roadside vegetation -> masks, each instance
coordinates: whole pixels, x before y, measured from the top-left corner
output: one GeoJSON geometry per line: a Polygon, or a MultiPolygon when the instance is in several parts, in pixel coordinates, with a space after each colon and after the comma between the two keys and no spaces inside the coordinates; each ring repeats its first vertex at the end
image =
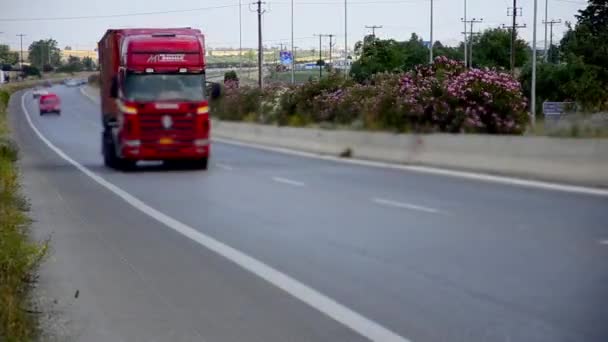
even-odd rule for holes
{"type": "Polygon", "coordinates": [[[9,137],[6,111],[11,92],[27,86],[20,86],[4,87],[0,88],[0,341],[21,342],[34,340],[37,333],[37,315],[31,310],[30,291],[36,280],[36,271],[39,264],[47,253],[47,243],[38,243],[31,241],[28,232],[30,225],[30,221],[27,215],[28,205],[26,200],[20,193],[19,173],[17,167],[18,150],[15,144],[9,137]]]}
{"type": "Polygon", "coordinates": [[[537,71],[537,125],[531,126],[528,118],[531,77],[531,49],[525,41],[518,38],[515,43],[515,71],[510,73],[510,31],[501,28],[489,29],[473,39],[473,67],[467,70],[462,62],[464,46],[449,47],[435,41],[434,48],[437,57],[433,65],[428,66],[428,49],[419,35],[413,34],[409,40],[401,42],[369,35],[355,46],[355,59],[348,79],[336,72],[325,71],[326,78],[318,79],[318,69],[306,75],[307,80],[302,84],[301,74],[295,86],[289,85],[290,72],[272,72],[267,87],[262,90],[244,85],[226,84],[222,96],[212,102],[212,114],[219,119],[282,125],[430,133],[434,132],[457,133],[514,134],[548,135],[562,137],[608,137],[608,60],[605,53],[608,49],[608,8],[603,0],[590,0],[587,8],[579,12],[576,24],[568,24],[568,30],[558,46],[554,45],[549,48],[546,59],[540,53],[537,71]],[[558,126],[544,119],[541,106],[545,102],[574,102],[573,111],[560,119],[558,126]]]}
{"type": "Polygon", "coordinates": [[[242,87],[226,86],[223,96],[212,103],[212,114],[221,119],[293,126],[318,125],[324,127],[348,127],[356,129],[381,130],[400,132],[427,132],[517,134],[523,133],[527,125],[526,102],[518,82],[507,73],[492,69],[465,69],[462,63],[439,56],[432,65],[418,65],[413,70],[403,73],[376,73],[363,84],[336,74],[323,79],[295,86],[270,86],[261,91],[254,87],[242,87]]]}

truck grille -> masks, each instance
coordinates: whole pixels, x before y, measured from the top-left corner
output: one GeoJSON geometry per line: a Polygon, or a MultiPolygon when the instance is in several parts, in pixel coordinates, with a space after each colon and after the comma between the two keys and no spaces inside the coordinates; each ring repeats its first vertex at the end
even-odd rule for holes
{"type": "Polygon", "coordinates": [[[195,115],[182,113],[183,114],[138,114],[141,131],[141,139],[143,144],[156,144],[161,137],[169,137],[173,139],[175,143],[191,144],[194,139],[195,129],[195,115]],[[163,118],[168,115],[171,119],[171,124],[169,128],[165,128],[163,124],[163,118]]]}

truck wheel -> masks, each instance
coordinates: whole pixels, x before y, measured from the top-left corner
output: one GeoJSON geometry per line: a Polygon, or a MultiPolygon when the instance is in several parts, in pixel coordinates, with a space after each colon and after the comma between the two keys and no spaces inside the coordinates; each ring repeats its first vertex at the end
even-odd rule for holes
{"type": "Polygon", "coordinates": [[[115,150],[114,145],[111,138],[107,139],[104,135],[103,149],[103,153],[104,161],[105,166],[116,170],[123,171],[130,171],[136,169],[136,161],[123,159],[117,156],[115,150]]]}
{"type": "Polygon", "coordinates": [[[40,112],[40,116],[43,116],[45,114],[44,111],[40,110],[39,114],[40,112]]]}
{"type": "Polygon", "coordinates": [[[208,168],[208,162],[209,158],[207,157],[203,157],[205,158],[202,158],[193,162],[193,166],[197,169],[200,170],[207,170],[208,168]]]}
{"type": "Polygon", "coordinates": [[[118,158],[117,158],[111,136],[107,131],[102,134],[102,152],[105,166],[113,169],[117,169],[118,165],[118,158]]]}

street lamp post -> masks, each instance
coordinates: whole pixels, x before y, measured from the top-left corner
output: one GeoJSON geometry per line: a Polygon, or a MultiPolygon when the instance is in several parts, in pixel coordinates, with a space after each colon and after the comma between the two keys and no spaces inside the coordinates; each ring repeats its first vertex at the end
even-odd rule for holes
{"type": "Polygon", "coordinates": [[[239,73],[242,73],[242,24],[242,0],[239,0],[239,73]]]}
{"type": "Polygon", "coordinates": [[[294,37],[294,0],[291,0],[291,60],[291,85],[295,84],[295,58],[294,37]]]}
{"type": "MultiPolygon", "coordinates": [[[[547,42],[548,36],[548,0],[546,0],[545,3],[545,17],[544,22],[545,26],[544,37],[544,58],[545,62],[548,62],[548,47],[547,42]]],[[[551,47],[550,45],[549,48],[551,47]]]]}
{"type": "Polygon", "coordinates": [[[467,0],[464,0],[464,16],[463,20],[464,30],[464,62],[466,67],[468,67],[468,48],[467,29],[467,0]]]}
{"type": "Polygon", "coordinates": [[[433,32],[434,8],[434,1],[432,0],[430,2],[430,36],[429,55],[429,63],[432,64],[433,62],[433,32]]]}
{"type": "Polygon", "coordinates": [[[348,70],[349,72],[348,63],[348,13],[347,0],[344,0],[344,53],[344,63],[345,77],[348,77],[348,70]]]}
{"type": "Polygon", "coordinates": [[[531,124],[533,128],[535,126],[536,112],[536,82],[537,74],[536,70],[537,62],[537,46],[536,48],[537,40],[537,26],[538,4],[538,0],[534,0],[533,28],[532,56],[532,73],[531,96],[531,124]]]}

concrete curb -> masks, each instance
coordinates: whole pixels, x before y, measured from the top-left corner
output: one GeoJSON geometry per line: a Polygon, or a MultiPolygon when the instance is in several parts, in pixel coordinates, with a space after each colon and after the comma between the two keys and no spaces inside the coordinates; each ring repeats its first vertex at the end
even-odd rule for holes
{"type": "Polygon", "coordinates": [[[336,156],[348,151],[352,152],[352,158],[400,164],[424,165],[443,168],[472,171],[601,187],[608,187],[608,139],[576,139],[541,137],[500,136],[480,135],[450,135],[446,134],[418,135],[326,130],[318,129],[283,127],[219,121],[214,121],[213,136],[217,137],[256,144],[279,147],[318,154],[336,156]]]}

